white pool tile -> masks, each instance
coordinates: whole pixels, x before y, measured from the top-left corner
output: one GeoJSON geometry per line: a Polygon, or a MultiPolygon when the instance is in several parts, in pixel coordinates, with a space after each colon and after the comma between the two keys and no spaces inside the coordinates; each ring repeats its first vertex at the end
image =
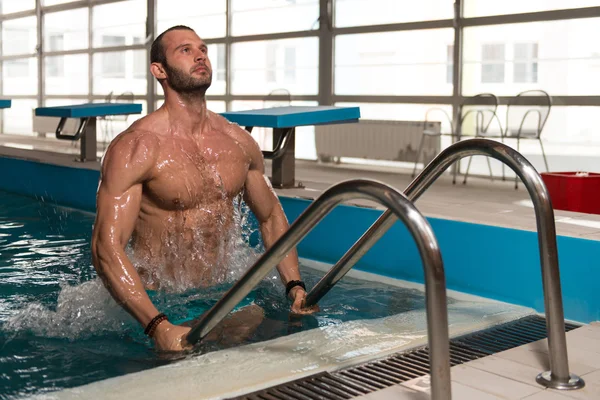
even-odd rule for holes
{"type": "Polygon", "coordinates": [[[529,385],[494,374],[464,365],[460,365],[452,368],[452,381],[457,382],[491,395],[504,399],[519,399],[536,393],[540,390],[539,387],[529,385]]]}
{"type": "Polygon", "coordinates": [[[541,372],[539,369],[514,361],[492,356],[469,362],[467,366],[488,372],[526,384],[540,388],[539,387],[535,380],[537,375],[541,372]]]}

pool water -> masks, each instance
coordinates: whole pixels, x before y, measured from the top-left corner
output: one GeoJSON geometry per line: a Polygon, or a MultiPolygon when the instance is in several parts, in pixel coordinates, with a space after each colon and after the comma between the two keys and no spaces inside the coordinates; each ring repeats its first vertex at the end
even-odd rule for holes
{"type": "MultiPolygon", "coordinates": [[[[178,358],[154,352],[151,341],[143,335],[143,329],[113,301],[98,279],[91,264],[90,245],[94,215],[55,206],[31,198],[0,192],[0,398],[12,398],[69,388],[174,362],[178,358]]],[[[321,311],[316,315],[290,319],[288,301],[277,276],[273,271],[248,297],[265,310],[266,320],[244,344],[267,340],[304,330],[360,319],[373,319],[424,308],[424,297],[421,291],[348,278],[344,278],[320,303],[321,311]]],[[[199,315],[215,303],[234,282],[227,282],[207,290],[193,290],[176,294],[152,293],[152,298],[158,309],[168,314],[172,320],[182,320],[191,315],[199,315]]],[[[310,288],[317,282],[322,273],[303,266],[302,275],[310,288]]],[[[256,260],[256,249],[247,246],[247,253],[241,260],[256,260]]],[[[199,349],[204,352],[219,350],[219,344],[199,349]]]]}

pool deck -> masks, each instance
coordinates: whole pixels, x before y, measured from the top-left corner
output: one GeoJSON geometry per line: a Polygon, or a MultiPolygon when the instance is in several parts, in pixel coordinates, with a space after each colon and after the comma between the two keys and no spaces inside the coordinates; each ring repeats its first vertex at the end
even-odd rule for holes
{"type": "MultiPolygon", "coordinates": [[[[515,400],[547,400],[600,399],[600,324],[593,323],[567,333],[568,351],[571,372],[584,379],[586,386],[581,390],[564,391],[545,389],[534,381],[540,371],[549,370],[547,351],[548,347],[546,339],[453,367],[451,371],[452,387],[452,398],[463,400],[494,400],[498,399],[515,400]]],[[[360,399],[371,400],[420,400],[429,399],[428,386],[428,377],[422,377],[363,396],[360,399]]]]}

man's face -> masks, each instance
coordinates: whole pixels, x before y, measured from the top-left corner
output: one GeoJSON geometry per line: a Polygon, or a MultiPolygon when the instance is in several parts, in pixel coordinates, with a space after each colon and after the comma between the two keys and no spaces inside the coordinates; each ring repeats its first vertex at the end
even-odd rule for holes
{"type": "Polygon", "coordinates": [[[166,34],[162,39],[167,61],[163,64],[167,77],[167,81],[170,87],[177,92],[182,93],[188,93],[200,91],[204,92],[210,87],[212,80],[212,67],[207,52],[207,47],[203,40],[198,37],[193,31],[185,30],[174,30],[166,34]]]}

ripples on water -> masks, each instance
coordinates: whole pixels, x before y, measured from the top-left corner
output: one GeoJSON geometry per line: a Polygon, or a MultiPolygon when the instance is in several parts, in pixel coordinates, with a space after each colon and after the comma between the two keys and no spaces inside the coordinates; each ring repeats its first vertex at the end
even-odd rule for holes
{"type": "MultiPolygon", "coordinates": [[[[90,246],[93,218],[92,214],[52,206],[41,201],[0,192],[0,398],[11,398],[57,390],[146,369],[172,362],[152,350],[151,343],[143,334],[141,327],[115,303],[97,277],[91,263],[90,246]]],[[[257,342],[320,326],[337,324],[347,320],[377,318],[423,307],[422,292],[345,278],[320,304],[322,310],[318,315],[304,317],[289,324],[289,304],[276,274],[272,273],[251,293],[256,303],[264,308],[268,319],[247,342],[257,342]]],[[[248,240],[255,232],[247,220],[247,209],[243,208],[236,218],[244,229],[237,232],[236,253],[227,273],[228,281],[212,289],[190,290],[180,293],[158,293],[152,295],[153,302],[173,320],[183,319],[191,314],[196,315],[209,308],[256,259],[261,249],[248,246],[248,240]]],[[[303,277],[310,288],[319,278],[319,274],[303,267],[303,277]]]]}

